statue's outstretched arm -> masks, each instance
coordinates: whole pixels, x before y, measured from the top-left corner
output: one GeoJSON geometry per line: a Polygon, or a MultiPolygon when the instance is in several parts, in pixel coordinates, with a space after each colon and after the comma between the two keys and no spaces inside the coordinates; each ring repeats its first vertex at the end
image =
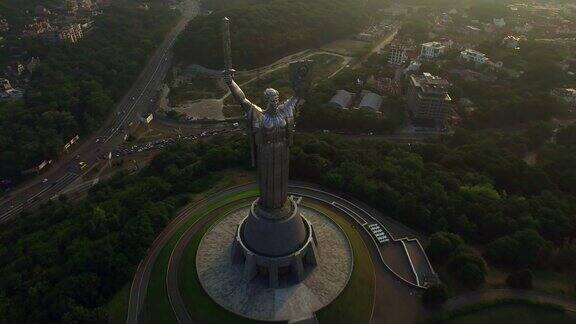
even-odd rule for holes
{"type": "Polygon", "coordinates": [[[247,111],[255,107],[257,107],[249,101],[242,90],[234,80],[233,80],[231,75],[225,73],[225,78],[224,76],[225,81],[229,88],[232,95],[236,101],[237,102],[243,107],[245,111],[247,111]]]}
{"type": "Polygon", "coordinates": [[[301,98],[296,95],[294,95],[288,99],[282,104],[280,109],[283,110],[286,115],[292,117],[299,102],[300,102],[301,98]]]}

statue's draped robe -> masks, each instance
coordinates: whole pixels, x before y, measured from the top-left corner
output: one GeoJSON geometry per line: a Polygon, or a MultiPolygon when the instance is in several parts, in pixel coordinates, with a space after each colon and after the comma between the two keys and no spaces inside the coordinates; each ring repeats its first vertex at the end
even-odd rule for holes
{"type": "Polygon", "coordinates": [[[263,110],[254,104],[248,112],[249,133],[252,142],[251,146],[253,157],[257,164],[258,175],[260,194],[260,205],[267,209],[274,209],[283,207],[287,199],[287,195],[289,167],[289,148],[291,144],[294,119],[294,110],[297,103],[297,98],[291,98],[280,105],[275,112],[263,110]]]}

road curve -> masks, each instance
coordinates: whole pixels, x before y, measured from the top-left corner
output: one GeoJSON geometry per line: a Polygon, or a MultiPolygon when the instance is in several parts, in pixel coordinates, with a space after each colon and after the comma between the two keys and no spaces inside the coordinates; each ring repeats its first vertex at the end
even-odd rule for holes
{"type": "Polygon", "coordinates": [[[254,184],[250,184],[229,188],[228,190],[217,193],[191,205],[184,207],[172,221],[167,226],[154,241],[149,249],[145,258],[140,262],[133,279],[130,290],[127,320],[127,324],[144,323],[144,304],[146,296],[148,284],[153,267],[162,249],[165,245],[182,225],[187,221],[188,217],[198,211],[203,207],[231,195],[254,188],[254,184]]]}
{"type": "MultiPolygon", "coordinates": [[[[171,253],[168,264],[166,278],[166,285],[168,297],[176,318],[180,324],[187,324],[194,323],[188,311],[185,303],[180,293],[178,279],[179,266],[183,255],[190,241],[195,234],[220,215],[217,213],[209,213],[209,214],[200,218],[190,227],[189,227],[179,239],[171,253]]],[[[231,205],[238,205],[244,207],[250,206],[255,197],[250,198],[238,200],[217,208],[217,210],[221,210],[231,205]]],[[[253,184],[251,188],[256,188],[253,184]]]]}
{"type": "Polygon", "coordinates": [[[511,289],[502,288],[504,289],[492,289],[458,295],[449,299],[444,306],[444,310],[455,310],[469,305],[474,304],[502,299],[517,299],[530,301],[540,303],[547,303],[562,306],[567,311],[574,313],[576,313],[576,300],[564,297],[530,290],[511,289]]]}
{"type": "MultiPolygon", "coordinates": [[[[426,313],[420,305],[419,294],[420,290],[408,285],[393,274],[382,262],[378,262],[380,255],[376,246],[367,231],[350,216],[348,221],[358,232],[362,237],[374,262],[375,278],[375,288],[374,303],[371,318],[371,323],[412,323],[426,313]]],[[[240,192],[255,188],[256,184],[248,184],[228,189],[209,197],[202,201],[190,206],[185,207],[152,244],[148,254],[139,266],[132,283],[127,323],[144,323],[144,304],[148,282],[153,267],[161,250],[182,224],[193,214],[204,206],[240,192]]],[[[169,299],[179,323],[191,323],[192,320],[179,293],[177,274],[179,261],[188,242],[195,233],[213,219],[213,217],[202,217],[195,223],[181,236],[170,257],[166,280],[166,286],[169,299]]],[[[312,199],[319,203],[331,205],[330,204],[335,201],[352,209],[359,207],[344,199],[320,189],[316,186],[310,185],[303,187],[301,182],[289,188],[291,194],[303,196],[307,199],[312,199]]]]}

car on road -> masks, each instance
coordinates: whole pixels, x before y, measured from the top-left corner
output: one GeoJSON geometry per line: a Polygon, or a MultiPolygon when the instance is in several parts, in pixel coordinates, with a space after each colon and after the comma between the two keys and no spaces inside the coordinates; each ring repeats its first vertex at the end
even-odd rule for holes
{"type": "Polygon", "coordinates": [[[45,177],[42,181],[42,183],[47,183],[48,181],[47,177],[46,179],[45,177]]]}
{"type": "Polygon", "coordinates": [[[79,164],[80,170],[82,170],[86,169],[88,165],[87,164],[86,162],[82,161],[80,161],[79,164]]]}

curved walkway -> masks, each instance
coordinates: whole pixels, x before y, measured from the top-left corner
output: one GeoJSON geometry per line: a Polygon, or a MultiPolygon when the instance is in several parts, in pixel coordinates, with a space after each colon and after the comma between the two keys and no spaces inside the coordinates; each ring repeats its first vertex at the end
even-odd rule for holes
{"type": "Polygon", "coordinates": [[[145,258],[140,262],[133,279],[130,291],[127,319],[127,324],[144,323],[144,306],[148,285],[153,267],[162,249],[171,238],[186,221],[188,217],[198,211],[203,207],[211,203],[240,192],[254,188],[254,184],[249,184],[230,188],[225,191],[217,193],[191,205],[185,206],[152,243],[145,258]]]}
{"type": "MultiPolygon", "coordinates": [[[[419,295],[422,290],[400,278],[382,262],[374,262],[375,280],[375,292],[371,323],[412,323],[431,314],[421,306],[419,295]]],[[[210,204],[241,192],[256,188],[256,184],[252,183],[227,189],[183,208],[152,244],[148,254],[138,267],[131,286],[127,323],[144,323],[144,308],[147,289],[152,269],[161,250],[183,224],[194,214],[210,204]]],[[[454,310],[470,304],[500,299],[521,299],[559,305],[572,312],[576,312],[576,300],[526,290],[494,289],[460,295],[449,299],[445,305],[444,310],[454,310]]],[[[377,244],[354,212],[359,206],[334,194],[322,190],[317,186],[304,183],[291,183],[289,190],[291,194],[311,199],[319,203],[333,206],[337,205],[344,206],[343,211],[349,216],[347,220],[363,238],[373,260],[382,260],[377,244]]],[[[166,285],[170,302],[179,323],[192,323],[192,319],[179,292],[177,277],[177,269],[181,256],[193,235],[218,215],[209,213],[200,218],[183,233],[171,254],[167,272],[166,285]]],[[[372,217],[374,221],[393,227],[399,225],[394,223],[387,224],[391,221],[364,205],[362,217],[372,217]]],[[[243,203],[243,198],[218,207],[217,209],[225,208],[231,204],[243,203]]],[[[408,229],[401,226],[395,230],[402,232],[408,229]]]]}
{"type": "MultiPolygon", "coordinates": [[[[289,190],[291,194],[304,197],[332,207],[338,205],[343,212],[349,216],[347,220],[353,228],[357,230],[365,242],[374,264],[375,278],[375,292],[371,323],[412,323],[427,313],[420,304],[419,296],[421,289],[400,278],[384,263],[376,242],[363,225],[357,218],[357,211],[361,209],[362,217],[371,217],[370,222],[379,222],[372,214],[345,199],[331,193],[324,191],[313,185],[300,183],[290,186],[289,190]]],[[[144,323],[144,308],[147,289],[152,269],[160,252],[165,245],[176,232],[188,219],[193,214],[209,204],[240,192],[255,188],[256,184],[248,184],[225,190],[183,209],[157,238],[153,243],[146,258],[141,262],[134,277],[130,293],[130,299],[127,323],[144,323]]],[[[166,282],[169,299],[179,323],[191,323],[192,320],[179,293],[177,277],[177,265],[186,244],[197,231],[202,228],[213,219],[215,215],[208,215],[199,219],[181,236],[176,248],[172,252],[168,268],[166,282]]]]}
{"type": "Polygon", "coordinates": [[[444,306],[444,310],[455,310],[464,307],[468,305],[482,302],[493,301],[500,299],[518,299],[541,303],[547,303],[562,306],[567,311],[576,313],[576,300],[550,294],[530,290],[508,289],[505,288],[501,289],[493,289],[459,295],[449,299],[444,306]]]}
{"type": "MultiPolygon", "coordinates": [[[[179,323],[184,324],[193,323],[192,319],[188,311],[179,289],[178,276],[180,262],[185,251],[190,241],[196,233],[204,228],[208,224],[221,215],[217,213],[209,213],[209,214],[201,218],[185,231],[176,244],[169,258],[166,279],[166,287],[169,300],[175,315],[179,323]]],[[[235,201],[216,209],[217,210],[221,210],[231,205],[250,206],[254,198],[250,198],[245,203],[246,199],[235,201]]]]}

